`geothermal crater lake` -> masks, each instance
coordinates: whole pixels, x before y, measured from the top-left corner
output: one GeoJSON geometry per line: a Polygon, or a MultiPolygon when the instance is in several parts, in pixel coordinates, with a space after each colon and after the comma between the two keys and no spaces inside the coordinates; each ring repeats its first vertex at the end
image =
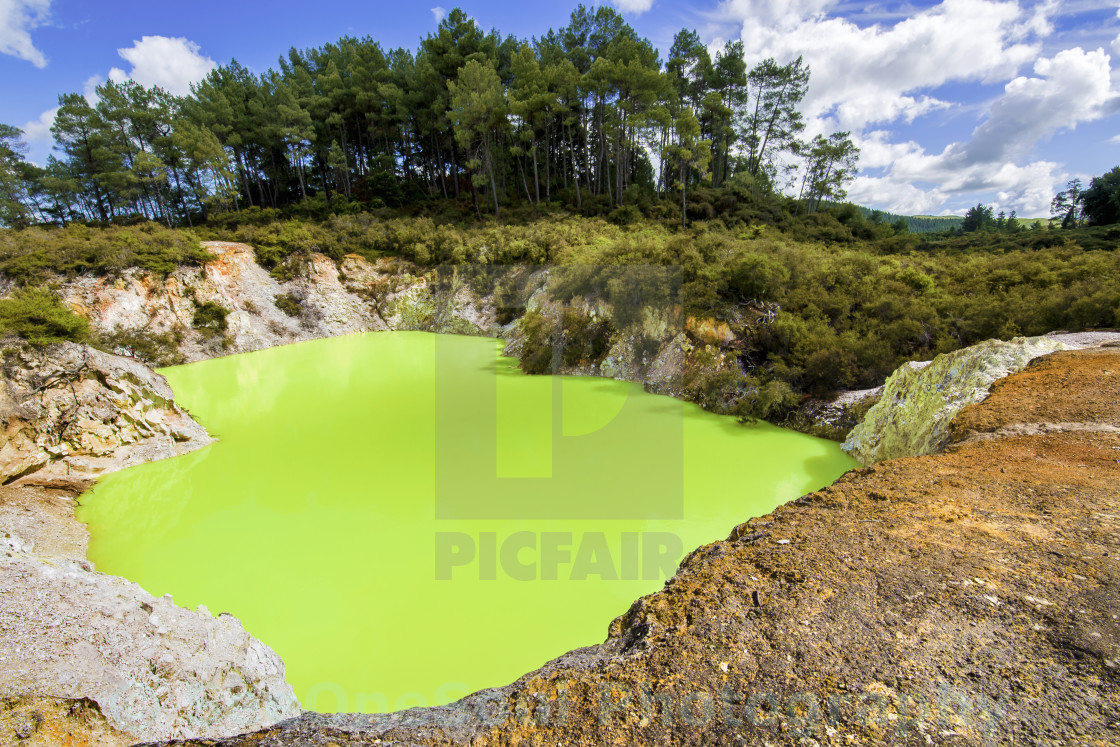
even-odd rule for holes
{"type": "Polygon", "coordinates": [[[79,517],[90,526],[89,557],[100,571],[132,579],[154,595],[171,594],[179,605],[231,613],[284,659],[288,679],[305,708],[322,711],[385,711],[451,702],[477,689],[504,685],[566,651],[603,641],[609,623],[638,597],[658,590],[686,552],[727,535],[734,525],[831,482],[854,464],[834,443],[764,424],[746,426],[674,399],[647,393],[638,385],[599,378],[523,375],[496,340],[411,332],[378,332],[309,342],[164,369],[179,402],[219,440],[201,451],[107,475],[82,500],[79,517]]]}

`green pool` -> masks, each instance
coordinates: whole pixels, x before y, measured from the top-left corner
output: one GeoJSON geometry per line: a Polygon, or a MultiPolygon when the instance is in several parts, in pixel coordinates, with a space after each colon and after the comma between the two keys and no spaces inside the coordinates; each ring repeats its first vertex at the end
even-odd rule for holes
{"type": "Polygon", "coordinates": [[[639,596],[659,589],[685,551],[726,535],[733,525],[828,483],[855,465],[835,444],[764,424],[747,426],[627,383],[588,377],[524,377],[494,339],[388,331],[321,340],[165,369],[179,401],[220,441],[194,453],[108,475],[83,497],[79,515],[91,532],[89,556],[100,571],[130,578],[155,595],[172,594],[179,605],[232,613],[285,660],[288,678],[305,708],[322,711],[382,711],[449,702],[475,690],[507,683],[567,650],[603,641],[609,622],[639,596]]]}

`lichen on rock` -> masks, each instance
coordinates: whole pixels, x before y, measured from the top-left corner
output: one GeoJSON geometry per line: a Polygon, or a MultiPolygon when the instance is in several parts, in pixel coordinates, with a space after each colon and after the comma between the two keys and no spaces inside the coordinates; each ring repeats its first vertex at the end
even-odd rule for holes
{"type": "Polygon", "coordinates": [[[901,457],[934,454],[948,441],[950,421],[966,406],[981,401],[987,394],[993,382],[1021,370],[1033,359],[1067,347],[1063,343],[1043,337],[1017,338],[1009,342],[990,340],[937,357],[927,365],[917,364],[903,365],[893,373],[886,383],[879,401],[868,411],[863,421],[850,432],[842,448],[865,465],[901,457]]]}

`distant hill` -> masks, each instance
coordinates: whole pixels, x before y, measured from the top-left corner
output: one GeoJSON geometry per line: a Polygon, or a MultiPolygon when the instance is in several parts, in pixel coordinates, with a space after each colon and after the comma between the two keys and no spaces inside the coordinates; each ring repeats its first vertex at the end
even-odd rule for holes
{"type": "Polygon", "coordinates": [[[885,223],[894,223],[900,219],[906,222],[909,232],[917,234],[940,232],[958,228],[963,222],[963,217],[957,216],[928,216],[924,215],[912,216],[899,215],[883,211],[879,211],[860,206],[861,211],[865,217],[872,218],[875,213],[879,214],[885,223]]]}

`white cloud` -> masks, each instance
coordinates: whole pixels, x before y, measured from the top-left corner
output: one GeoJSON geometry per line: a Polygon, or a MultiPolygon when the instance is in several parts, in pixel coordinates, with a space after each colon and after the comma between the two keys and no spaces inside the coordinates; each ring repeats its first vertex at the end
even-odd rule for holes
{"type": "Polygon", "coordinates": [[[783,63],[802,55],[812,70],[810,89],[804,103],[806,115],[817,117],[831,115],[840,129],[857,130],[874,123],[908,120],[950,105],[927,94],[914,94],[956,81],[978,81],[990,83],[1008,79],[1024,65],[1037,57],[1040,46],[1026,39],[1048,30],[1044,15],[1025,13],[1016,3],[987,0],[947,0],[890,26],[873,25],[862,28],[850,20],[824,14],[832,4],[826,0],[795,0],[789,4],[774,0],[727,0],[720,11],[742,20],[742,33],[749,65],[771,56],[783,63]]]}
{"type": "MultiPolygon", "coordinates": [[[[860,175],[848,186],[851,200],[909,214],[956,211],[964,201],[996,202],[995,208],[1030,216],[1047,215],[1052,192],[1068,178],[1061,164],[1038,156],[1036,146],[1053,135],[1120,111],[1120,82],[1104,50],[1062,49],[1053,21],[1071,10],[1057,0],[1030,3],[1013,0],[944,0],[930,7],[899,14],[852,14],[852,5],[834,0],[725,0],[718,9],[721,20],[735,22],[743,39],[749,66],[771,56],[783,64],[801,55],[813,73],[803,107],[807,126],[805,136],[847,129],[861,150],[860,175]],[[948,108],[963,113],[973,109],[987,114],[969,135],[933,152],[914,140],[894,142],[893,126],[948,108]],[[946,85],[1005,83],[1003,93],[985,105],[951,100],[960,88],[946,85]]],[[[1120,37],[1112,47],[1120,55],[1120,37]]]]}
{"type": "Polygon", "coordinates": [[[119,55],[133,67],[127,72],[115,67],[110,70],[109,78],[117,82],[130,79],[147,87],[158,86],[177,96],[189,94],[191,84],[199,81],[217,66],[215,61],[201,54],[199,45],[183,37],[143,36],[140,41],[135,41],[133,47],[118,49],[119,55]]]}
{"type": "Polygon", "coordinates": [[[1008,163],[990,165],[978,164],[962,169],[952,168],[940,154],[930,155],[919,147],[915,147],[897,160],[891,169],[881,176],[858,176],[849,188],[849,198],[861,204],[884,205],[892,212],[908,214],[928,214],[951,200],[979,201],[975,194],[992,193],[995,199],[983,198],[984,203],[994,203],[995,210],[1016,211],[1023,217],[1040,217],[1048,214],[1050,200],[1059,185],[1067,178],[1056,162],[1040,161],[1019,165],[1008,163]]]}
{"type": "Polygon", "coordinates": [[[32,42],[30,31],[46,22],[49,12],[51,0],[0,0],[0,53],[11,55],[28,61],[37,67],[42,68],[46,66],[47,60],[45,56],[32,42]]]}
{"type": "Polygon", "coordinates": [[[98,102],[99,98],[96,92],[96,88],[106,81],[101,75],[92,75],[83,83],[83,96],[92,107],[98,102]]]}
{"type": "Polygon", "coordinates": [[[1120,135],[1116,135],[1116,136],[1111,137],[1107,142],[1111,144],[1120,145],[1120,135]]]}
{"type": "Polygon", "coordinates": [[[1020,215],[1035,217],[1047,215],[1051,196],[1067,176],[1057,163],[1044,160],[1029,161],[1034,146],[1053,134],[1105,116],[1116,95],[1111,88],[1109,58],[1102,50],[1087,52],[1076,47],[1036,61],[1033,77],[1018,76],[1005,85],[1004,93],[991,104],[987,119],[973,130],[970,140],[950,144],[939,153],[931,154],[916,142],[890,142],[890,134],[882,129],[855,136],[861,151],[861,167],[884,173],[856,178],[850,189],[851,198],[865,204],[886,204],[892,212],[928,212],[951,198],[979,192],[994,193],[997,209],[1017,210],[1020,215]],[[919,190],[916,184],[927,184],[931,187],[919,190]]]}
{"type": "Polygon", "coordinates": [[[747,24],[754,24],[765,27],[792,28],[801,24],[804,20],[817,17],[830,7],[838,4],[833,0],[789,0],[785,3],[781,0],[723,0],[717,14],[727,19],[747,24]]]}
{"type": "Polygon", "coordinates": [[[1004,94],[992,104],[988,119],[975,129],[970,142],[961,147],[954,147],[950,158],[968,164],[1020,159],[1038,142],[1058,131],[1075,128],[1078,123],[1095,120],[1103,116],[1112,98],[1110,60],[1102,49],[1086,52],[1078,47],[1060,52],[1053,57],[1038,59],[1033,70],[1039,77],[1017,77],[1006,84],[1004,94]]]}
{"type": "Polygon", "coordinates": [[[432,13],[437,24],[441,23],[443,19],[448,15],[446,9],[440,6],[437,6],[430,9],[431,13],[432,13]]]}
{"type": "Polygon", "coordinates": [[[28,144],[43,143],[50,143],[53,139],[50,131],[59,107],[55,107],[42,113],[38,119],[27,122],[21,128],[24,134],[23,138],[28,144]]]}
{"type": "Polygon", "coordinates": [[[612,0],[612,2],[623,14],[639,15],[649,10],[653,4],[653,0],[612,0]]]}
{"type": "Polygon", "coordinates": [[[910,215],[928,214],[932,210],[940,206],[945,201],[945,194],[936,189],[921,189],[909,183],[887,178],[859,176],[854,179],[848,190],[850,199],[858,204],[869,205],[886,205],[889,212],[910,215]]]}

